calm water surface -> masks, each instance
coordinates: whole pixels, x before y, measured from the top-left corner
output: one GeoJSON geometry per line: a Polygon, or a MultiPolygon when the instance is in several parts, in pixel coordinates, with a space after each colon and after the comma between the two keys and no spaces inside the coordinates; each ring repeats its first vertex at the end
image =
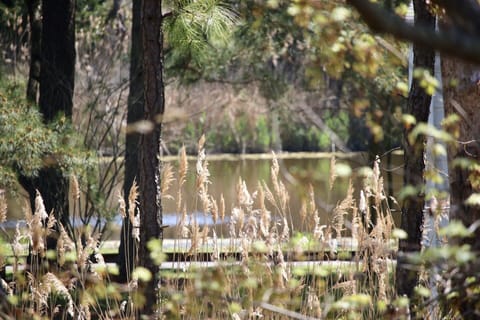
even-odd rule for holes
{"type": "MultiPolygon", "coordinates": [[[[314,190],[316,203],[322,224],[328,224],[331,219],[331,213],[334,206],[345,197],[347,191],[349,179],[351,178],[355,188],[355,196],[358,200],[359,191],[362,185],[362,179],[359,174],[364,166],[373,166],[368,160],[368,156],[360,153],[346,154],[337,154],[337,163],[346,164],[352,167],[352,173],[351,177],[338,177],[331,191],[329,187],[330,169],[330,161],[332,154],[325,153],[315,154],[306,153],[298,154],[279,154],[280,178],[287,188],[289,195],[289,221],[295,230],[301,229],[299,213],[303,199],[308,199],[308,190],[310,183],[314,190]]],[[[250,193],[256,191],[259,183],[264,180],[273,192],[270,174],[272,161],[269,154],[262,155],[234,156],[224,155],[207,157],[210,174],[209,194],[220,203],[220,195],[224,196],[226,208],[226,220],[228,220],[232,209],[236,202],[237,184],[240,179],[244,180],[250,193]]],[[[183,195],[189,216],[194,217],[200,225],[205,224],[212,224],[211,215],[202,212],[201,203],[197,195],[195,178],[196,166],[196,160],[190,160],[188,176],[183,195]]],[[[385,182],[385,187],[388,191],[388,171],[391,175],[392,187],[395,193],[402,187],[402,155],[394,154],[389,168],[386,159],[382,159],[381,166],[385,182]]],[[[176,199],[170,200],[163,200],[164,223],[173,227],[165,229],[164,234],[166,238],[176,237],[175,225],[179,215],[176,211],[176,199]]],[[[12,221],[22,219],[19,207],[12,199],[10,203],[9,217],[12,221]]],[[[118,217],[112,225],[112,237],[117,239],[120,222],[118,217]]],[[[217,233],[228,236],[228,226],[216,226],[217,233]]],[[[177,186],[175,181],[169,192],[172,196],[176,196],[177,186]]],[[[272,211],[272,218],[278,217],[271,205],[268,209],[272,211]]],[[[177,169],[177,160],[169,160],[174,165],[177,169]]],[[[118,203],[115,199],[111,199],[112,206],[118,203]]],[[[394,216],[398,222],[398,212],[394,216]]],[[[121,191],[121,182],[117,188],[121,191]]]]}
{"type": "MultiPolygon", "coordinates": [[[[365,166],[370,166],[367,155],[358,153],[345,155],[336,155],[337,163],[349,165],[352,169],[351,177],[337,178],[331,191],[329,186],[331,154],[321,153],[323,154],[286,154],[279,156],[280,178],[287,188],[289,195],[289,220],[293,225],[294,231],[302,228],[299,213],[302,201],[308,199],[309,184],[313,186],[316,203],[320,216],[322,224],[328,224],[331,219],[331,213],[334,206],[346,196],[349,180],[351,178],[355,188],[355,196],[357,200],[361,188],[363,179],[359,174],[365,166]]],[[[226,205],[226,214],[229,215],[236,202],[237,184],[240,179],[244,180],[250,193],[256,192],[260,181],[265,181],[273,193],[273,186],[271,180],[271,170],[272,160],[269,154],[245,157],[212,157],[208,159],[211,184],[209,184],[209,192],[218,202],[223,194],[226,205]]],[[[187,212],[194,213],[199,223],[212,223],[210,215],[202,213],[201,204],[195,192],[195,178],[192,172],[195,168],[195,161],[189,161],[190,175],[186,185],[187,205],[187,212]]],[[[388,181],[387,172],[390,172],[394,193],[402,188],[402,170],[400,165],[402,161],[402,155],[393,155],[391,165],[388,169],[386,158],[381,164],[385,182],[386,192],[388,188],[388,181]]],[[[167,200],[163,202],[164,214],[164,224],[175,225],[177,218],[175,200],[167,200]]],[[[174,237],[174,231],[166,229],[165,237],[174,237]]],[[[223,232],[223,236],[228,236],[228,228],[220,228],[218,232],[223,232]]],[[[271,205],[268,209],[272,211],[272,216],[275,217],[275,210],[271,205]]],[[[173,184],[172,190],[176,190],[177,186],[173,184]]],[[[258,205],[255,201],[254,206],[258,205]]]]}

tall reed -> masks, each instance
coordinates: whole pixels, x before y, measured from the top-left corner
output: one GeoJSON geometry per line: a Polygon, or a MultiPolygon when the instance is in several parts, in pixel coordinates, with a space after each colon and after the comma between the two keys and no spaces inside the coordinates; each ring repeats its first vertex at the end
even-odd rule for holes
{"type": "MultiPolygon", "coordinates": [[[[210,175],[203,137],[198,144],[198,155],[194,171],[190,173],[185,148],[180,151],[177,172],[171,164],[163,166],[161,191],[163,201],[175,200],[178,215],[175,244],[171,256],[174,261],[161,269],[161,313],[165,319],[322,319],[352,318],[378,319],[394,313],[401,316],[401,305],[393,290],[393,246],[392,233],[395,228],[380,172],[380,163],[376,162],[371,174],[364,179],[361,190],[355,190],[353,180],[349,184],[343,199],[333,206],[328,219],[321,218],[317,207],[314,186],[309,186],[298,216],[301,220],[300,228],[293,229],[290,197],[282,178],[281,167],[275,156],[272,161],[270,181],[259,181],[252,191],[243,179],[231,182],[236,191],[236,199],[230,208],[226,208],[224,198],[215,199],[209,192],[210,184],[215,183],[215,178],[210,175]],[[212,219],[214,226],[202,225],[194,214],[189,215],[186,209],[193,204],[195,210],[212,219]],[[190,174],[195,176],[195,195],[187,194],[185,184],[190,174]],[[216,232],[224,226],[228,231],[227,239],[216,232]],[[172,191],[173,181],[177,180],[176,189],[172,191]]],[[[54,214],[45,212],[41,195],[37,194],[34,214],[25,206],[25,212],[28,230],[17,229],[12,245],[13,257],[13,272],[11,283],[6,286],[12,303],[6,315],[12,316],[86,319],[134,319],[139,306],[149,297],[142,297],[142,282],[146,279],[141,268],[136,268],[132,274],[127,275],[128,282],[125,286],[114,282],[111,267],[105,262],[100,252],[99,234],[93,234],[87,225],[76,228],[74,240],[66,228],[54,219],[54,214]],[[32,257],[29,267],[21,252],[27,243],[31,248],[32,257]],[[47,250],[47,237],[57,237],[57,250],[47,250]]],[[[119,213],[133,224],[132,240],[138,247],[139,241],[137,198],[139,190],[134,182],[127,200],[119,197],[119,213]]],[[[329,191],[334,189],[340,177],[333,171],[329,177],[329,191]]],[[[72,200],[79,199],[79,186],[72,188],[72,200]]],[[[335,171],[336,160],[332,157],[331,170],[335,171]]],[[[137,257],[127,257],[133,260],[137,267],[137,257]]]]}

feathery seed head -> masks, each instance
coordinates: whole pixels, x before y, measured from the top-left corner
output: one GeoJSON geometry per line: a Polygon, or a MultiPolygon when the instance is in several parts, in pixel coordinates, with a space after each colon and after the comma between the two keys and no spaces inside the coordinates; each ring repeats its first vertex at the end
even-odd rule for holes
{"type": "Polygon", "coordinates": [[[37,189],[36,193],[35,202],[35,215],[39,215],[41,220],[42,221],[43,221],[48,218],[48,213],[47,215],[46,209],[44,205],[43,199],[41,196],[41,195],[37,189]]]}
{"type": "Polygon", "coordinates": [[[8,210],[7,202],[4,190],[0,189],[0,223],[2,223],[6,221],[7,215],[7,208],[8,210]]]}
{"type": "Polygon", "coordinates": [[[117,198],[118,196],[119,210],[120,214],[123,220],[124,219],[127,217],[126,210],[126,204],[124,199],[121,193],[119,191],[117,198]]]}
{"type": "Polygon", "coordinates": [[[330,160],[330,171],[329,182],[329,186],[330,190],[332,190],[334,183],[337,177],[336,168],[336,160],[335,156],[332,156],[330,160]]]}
{"type": "Polygon", "coordinates": [[[77,179],[75,175],[72,174],[70,177],[71,185],[71,190],[70,188],[71,195],[73,200],[77,200],[80,199],[80,194],[81,196],[79,184],[77,179]]]}
{"type": "Polygon", "coordinates": [[[138,194],[138,184],[137,186],[136,180],[134,180],[130,189],[128,200],[128,206],[129,204],[128,210],[129,218],[132,225],[134,224],[136,214],[136,210],[138,194]]]}
{"type": "Polygon", "coordinates": [[[162,197],[167,197],[167,193],[169,190],[174,180],[175,180],[174,175],[173,167],[170,163],[166,163],[163,167],[162,170],[161,187],[161,191],[162,197]]]}

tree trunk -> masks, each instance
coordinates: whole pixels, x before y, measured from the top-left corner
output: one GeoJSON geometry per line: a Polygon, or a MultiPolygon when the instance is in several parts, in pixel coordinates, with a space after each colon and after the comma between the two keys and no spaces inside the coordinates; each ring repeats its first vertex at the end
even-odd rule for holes
{"type": "MultiPolygon", "coordinates": [[[[402,207],[402,211],[401,228],[407,232],[408,238],[400,241],[396,275],[396,289],[398,294],[412,297],[413,291],[418,281],[418,272],[409,268],[408,253],[419,251],[421,247],[424,200],[425,195],[423,191],[424,183],[424,148],[425,138],[418,138],[413,144],[409,143],[408,136],[413,128],[404,129],[404,160],[405,164],[404,171],[404,184],[416,187],[419,191],[415,196],[411,196],[404,200],[402,207]]],[[[406,113],[413,115],[416,119],[417,123],[428,121],[429,109],[431,98],[420,85],[419,79],[413,79],[409,94],[406,113]]],[[[434,59],[435,55],[434,50],[413,45],[413,50],[414,54],[413,63],[414,68],[422,68],[428,70],[432,75],[434,72],[434,59]]],[[[435,29],[435,17],[431,15],[427,8],[425,0],[414,0],[415,20],[415,24],[421,24],[430,28],[435,29]]]]}
{"type": "Polygon", "coordinates": [[[153,129],[147,133],[141,135],[139,142],[139,178],[140,237],[139,258],[140,264],[152,273],[152,279],[147,285],[145,293],[147,299],[142,314],[146,314],[157,318],[155,305],[158,301],[159,280],[158,267],[151,258],[147,246],[148,240],[162,238],[162,213],[160,187],[160,165],[159,156],[161,132],[161,117],[164,111],[163,55],[162,13],[161,9],[162,1],[156,0],[142,0],[141,20],[143,41],[143,67],[145,102],[143,119],[153,123],[153,129]]]}
{"type": "Polygon", "coordinates": [[[26,95],[28,100],[33,103],[37,103],[38,89],[40,78],[41,54],[41,41],[42,31],[40,0],[25,0],[28,12],[30,31],[30,58],[29,75],[26,95]]]}
{"type": "MultiPolygon", "coordinates": [[[[144,113],[144,96],[142,46],[141,9],[141,1],[133,1],[132,8],[132,23],[130,69],[130,85],[128,101],[127,122],[128,126],[138,121],[142,120],[144,113]]],[[[132,238],[132,227],[128,216],[123,222],[121,236],[121,242],[119,250],[120,281],[129,281],[131,272],[133,269],[136,252],[135,244],[132,238]]],[[[135,132],[131,132],[126,135],[125,166],[124,189],[124,198],[127,199],[134,180],[138,177],[138,151],[140,135],[135,132]]],[[[128,200],[126,202],[128,207],[128,200]]]]}
{"type": "MultiPolygon", "coordinates": [[[[445,113],[446,117],[456,113],[460,119],[458,126],[458,136],[455,137],[457,142],[451,145],[448,150],[451,196],[450,201],[451,205],[450,218],[460,220],[467,228],[480,219],[480,205],[469,205],[465,202],[473,193],[480,193],[480,170],[478,164],[480,153],[480,113],[478,109],[478,103],[480,96],[480,67],[467,64],[458,60],[447,57],[442,57],[442,66],[443,84],[451,84],[453,80],[458,83],[454,86],[445,85],[443,90],[444,94],[445,113]],[[464,158],[472,161],[477,164],[466,167],[452,166],[452,160],[464,158]]],[[[454,286],[458,288],[460,309],[463,319],[479,319],[478,302],[475,295],[471,295],[466,285],[468,276],[477,274],[480,267],[480,260],[478,256],[475,260],[463,266],[456,274],[453,280],[454,286]]],[[[480,248],[480,228],[476,227],[475,236],[467,239],[462,239],[462,243],[470,244],[473,252],[478,252],[480,248]]]]}
{"type": "MultiPolygon", "coordinates": [[[[45,124],[52,121],[60,114],[64,114],[67,118],[71,118],[72,113],[74,82],[75,54],[75,27],[74,12],[75,4],[74,0],[63,1],[55,0],[42,0],[41,64],[40,73],[39,105],[45,124]]],[[[23,177],[19,178],[21,184],[29,194],[33,210],[36,190],[42,195],[47,212],[53,211],[57,219],[68,228],[69,224],[68,195],[69,181],[63,175],[55,160],[54,155],[46,155],[45,167],[41,169],[37,177],[33,178],[23,177]]]]}
{"type": "MultiPolygon", "coordinates": [[[[451,166],[454,159],[465,158],[474,161],[478,161],[480,154],[480,144],[479,140],[480,134],[480,113],[478,107],[478,103],[480,96],[480,68],[448,57],[442,57],[442,68],[443,80],[445,84],[450,84],[454,79],[458,84],[455,86],[444,85],[444,95],[445,111],[446,117],[453,114],[457,114],[460,118],[458,126],[458,132],[457,143],[449,148],[449,162],[451,166]]],[[[479,169],[455,167],[450,166],[450,173],[451,201],[451,218],[460,220],[468,227],[474,222],[480,219],[480,206],[469,206],[465,204],[465,200],[474,192],[480,192],[480,185],[478,181],[479,173],[479,169]]],[[[473,243],[476,250],[480,249],[480,228],[476,228],[478,235],[473,243]]]]}
{"type": "Polygon", "coordinates": [[[40,76],[40,110],[43,115],[45,123],[51,121],[62,112],[69,119],[72,114],[74,83],[75,57],[75,20],[74,18],[75,0],[42,0],[42,13],[43,19],[41,47],[42,51],[41,69],[40,76]]]}

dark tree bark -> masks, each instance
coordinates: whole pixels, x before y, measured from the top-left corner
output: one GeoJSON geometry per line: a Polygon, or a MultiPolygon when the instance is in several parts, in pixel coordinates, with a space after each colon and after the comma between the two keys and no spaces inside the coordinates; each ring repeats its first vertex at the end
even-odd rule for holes
{"type": "MultiPolygon", "coordinates": [[[[451,192],[450,202],[451,206],[450,215],[451,219],[459,220],[467,227],[480,220],[480,205],[467,205],[466,200],[474,193],[480,193],[480,169],[478,165],[480,157],[480,113],[478,107],[478,102],[480,98],[479,84],[480,78],[480,68],[463,62],[457,59],[442,57],[442,71],[443,83],[448,84],[453,80],[457,81],[457,86],[445,86],[443,91],[446,117],[456,113],[459,117],[457,142],[449,146],[448,152],[449,162],[449,176],[451,192]],[[477,164],[468,167],[452,166],[454,159],[465,158],[477,164]]],[[[460,267],[453,278],[453,286],[457,288],[459,308],[463,319],[480,319],[480,313],[478,306],[478,295],[471,295],[471,290],[475,290],[479,284],[467,285],[469,276],[476,275],[480,269],[480,260],[478,256],[475,260],[465,265],[460,267]]],[[[454,239],[453,243],[461,244],[465,243],[470,244],[473,252],[480,253],[480,230],[478,226],[475,230],[475,236],[467,239],[454,239]]],[[[455,303],[453,300],[448,303],[455,303]]]]}
{"type": "Polygon", "coordinates": [[[14,6],[14,1],[12,0],[1,0],[0,2],[4,4],[6,6],[10,8],[14,6]]]}
{"type": "Polygon", "coordinates": [[[112,7],[109,12],[106,19],[106,22],[108,22],[115,19],[117,16],[121,6],[122,0],[113,0],[113,4],[112,7]]]}
{"type": "Polygon", "coordinates": [[[153,279],[147,285],[145,293],[147,299],[142,313],[156,317],[156,304],[158,300],[159,281],[158,274],[159,268],[151,258],[147,246],[148,240],[162,238],[162,215],[160,185],[160,166],[159,155],[161,132],[161,117],[164,111],[163,55],[162,13],[161,6],[163,1],[155,0],[143,0],[142,4],[141,17],[143,44],[143,72],[145,100],[143,119],[153,123],[154,125],[151,131],[140,136],[138,157],[139,173],[138,179],[139,187],[140,233],[139,264],[152,272],[153,279]]]}
{"type": "MultiPolygon", "coordinates": [[[[480,114],[479,110],[480,86],[480,67],[446,56],[442,56],[442,71],[443,83],[450,84],[455,81],[457,85],[444,85],[443,94],[446,117],[455,114],[459,116],[457,142],[449,146],[448,153],[450,167],[449,174],[451,193],[451,218],[460,220],[467,226],[480,219],[480,207],[466,205],[465,201],[471,194],[480,192],[480,169],[473,166],[466,168],[452,165],[452,161],[458,158],[465,158],[474,162],[480,160],[480,114]]],[[[476,228],[476,236],[472,243],[474,250],[480,250],[480,228],[476,228]]],[[[480,33],[480,26],[473,32],[480,33]]],[[[476,21],[480,23],[480,13],[476,21]]],[[[442,27],[448,29],[449,24],[442,27]]]]}
{"type": "Polygon", "coordinates": [[[29,101],[33,103],[37,103],[38,90],[40,78],[41,54],[41,42],[42,30],[40,0],[26,0],[25,2],[27,7],[29,24],[30,26],[30,56],[29,77],[28,79],[26,96],[29,101]]]}
{"type": "MultiPolygon", "coordinates": [[[[41,48],[42,52],[40,76],[40,89],[39,106],[45,122],[47,123],[53,120],[60,114],[64,115],[68,118],[72,117],[75,62],[75,0],[42,0],[42,31],[41,48]]],[[[69,180],[65,177],[54,161],[49,167],[42,169],[36,182],[37,188],[42,195],[47,211],[54,210],[55,215],[65,226],[69,226],[68,193],[69,180]]]]}
{"type": "MultiPolygon", "coordinates": [[[[75,56],[75,23],[74,16],[75,0],[42,0],[42,7],[41,59],[39,96],[39,107],[46,125],[61,114],[71,119],[73,100],[75,56]]],[[[65,227],[69,227],[68,193],[69,183],[68,179],[64,177],[57,163],[54,155],[45,155],[45,166],[35,178],[19,177],[20,182],[29,194],[33,209],[36,190],[42,195],[47,213],[53,211],[56,217],[65,227]]]]}
{"type": "MultiPolygon", "coordinates": [[[[423,218],[423,212],[425,197],[423,190],[425,182],[424,179],[424,151],[425,137],[420,137],[412,144],[409,143],[408,137],[413,127],[404,130],[404,184],[413,186],[419,189],[418,193],[405,199],[402,208],[401,228],[407,232],[408,238],[400,241],[396,275],[396,287],[398,295],[405,295],[411,298],[418,281],[418,271],[412,269],[408,260],[408,253],[417,252],[421,249],[421,245],[423,218]]],[[[422,122],[427,123],[431,98],[420,85],[419,80],[414,78],[410,90],[407,105],[406,113],[413,115],[416,119],[417,123],[422,122]]],[[[434,68],[435,53],[433,49],[413,44],[414,59],[413,64],[414,68],[422,68],[428,70],[433,76],[434,68]]],[[[416,25],[420,24],[433,30],[435,29],[435,18],[429,11],[424,0],[414,0],[415,20],[416,25]]]]}
{"type": "MultiPolygon", "coordinates": [[[[127,120],[127,126],[143,119],[144,111],[144,95],[143,74],[141,12],[141,1],[133,1],[132,14],[131,52],[130,63],[130,85],[128,101],[127,120]]],[[[136,253],[134,239],[132,239],[132,226],[128,217],[123,222],[121,236],[121,242],[119,250],[120,281],[128,281],[134,265],[134,260],[136,253]]],[[[134,132],[129,132],[126,136],[125,167],[124,188],[124,198],[128,199],[129,192],[136,177],[138,177],[138,151],[140,135],[134,132]]]]}
{"type": "Polygon", "coordinates": [[[40,110],[43,115],[45,122],[51,121],[61,113],[70,118],[72,114],[74,83],[75,53],[75,22],[74,18],[75,0],[43,0],[42,3],[42,41],[41,45],[42,53],[40,79],[40,110]]]}

